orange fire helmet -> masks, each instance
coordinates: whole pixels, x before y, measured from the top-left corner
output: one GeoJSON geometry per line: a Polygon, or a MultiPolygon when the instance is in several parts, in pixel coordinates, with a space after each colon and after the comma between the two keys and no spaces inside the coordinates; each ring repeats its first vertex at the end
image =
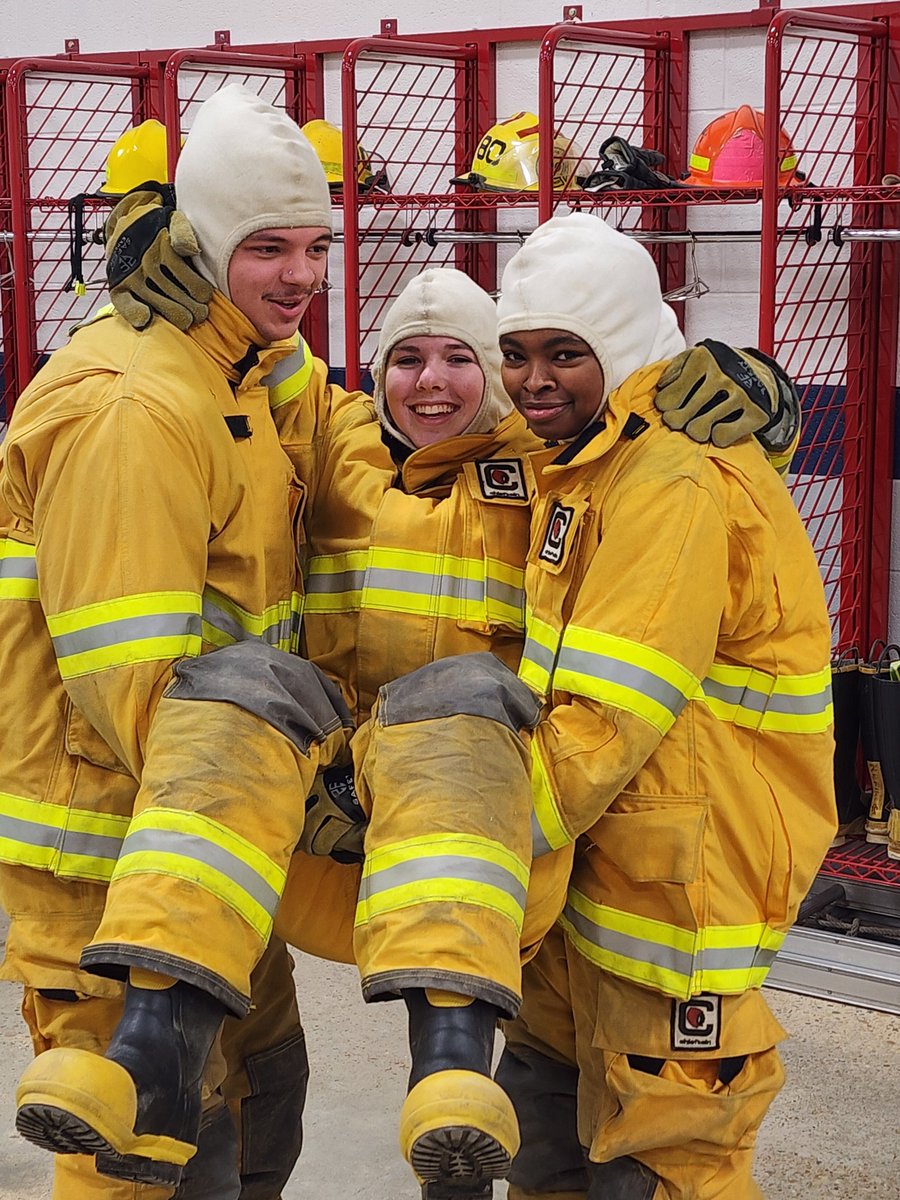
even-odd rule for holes
{"type": "MultiPolygon", "coordinates": [[[[764,151],[764,112],[743,105],[711,121],[699,135],[689,161],[689,172],[684,180],[689,185],[711,187],[739,187],[762,186],[764,151]]],[[[798,158],[790,139],[782,128],[779,132],[779,186],[785,186],[801,182],[805,177],[797,170],[798,158]]]]}

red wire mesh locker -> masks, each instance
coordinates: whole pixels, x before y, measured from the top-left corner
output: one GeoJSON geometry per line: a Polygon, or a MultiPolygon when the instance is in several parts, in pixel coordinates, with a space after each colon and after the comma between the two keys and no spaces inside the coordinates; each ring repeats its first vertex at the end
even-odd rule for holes
{"type": "MultiPolygon", "coordinates": [[[[198,106],[211,95],[229,83],[241,84],[275,107],[283,109],[301,126],[316,113],[317,85],[314,57],[296,53],[293,45],[285,44],[284,53],[251,53],[225,47],[218,49],[187,49],[174,53],[167,61],[163,78],[163,108],[167,128],[170,178],[173,178],[182,137],[188,133],[198,106]]],[[[329,297],[323,294],[314,300],[302,323],[302,333],[317,355],[328,358],[329,297]]],[[[340,305],[332,305],[332,316],[340,305]]]]}
{"type": "Polygon", "coordinates": [[[897,250],[876,240],[891,193],[878,187],[885,168],[885,132],[888,122],[888,42],[886,25],[828,14],[784,11],[773,18],[766,44],[765,171],[763,187],[759,342],[763,349],[773,349],[802,392],[805,424],[800,450],[793,463],[793,492],[815,547],[825,585],[836,645],[863,647],[886,632],[890,520],[891,453],[894,397],[878,362],[886,344],[896,346],[897,250]],[[779,128],[791,138],[809,185],[779,198],[777,181],[779,128]]]}
{"type": "Polygon", "coordinates": [[[0,436],[2,436],[8,416],[7,407],[8,399],[18,391],[15,375],[14,325],[15,299],[12,283],[11,185],[8,168],[5,110],[5,86],[7,74],[6,69],[0,69],[0,436]]]}
{"type": "MultiPolygon", "coordinates": [[[[553,138],[541,137],[539,155],[539,220],[547,220],[558,206],[581,207],[586,201],[578,191],[553,192],[555,141],[564,146],[571,138],[583,162],[576,175],[584,177],[599,166],[601,144],[615,134],[636,147],[654,148],[664,154],[667,172],[676,176],[683,161],[686,132],[686,83],[683,38],[675,32],[652,33],[566,23],[550,28],[542,42],[539,59],[539,129],[552,130],[553,138]]],[[[684,209],[662,205],[633,204],[634,193],[621,193],[618,198],[623,207],[618,215],[621,228],[649,230],[684,229],[684,209]]],[[[655,243],[650,246],[659,267],[665,291],[683,281],[684,247],[655,243]]],[[[637,193],[637,200],[646,199],[646,193],[637,193]]]]}
{"type": "MultiPolygon", "coordinates": [[[[16,184],[11,194],[12,264],[16,316],[14,378],[19,390],[30,380],[45,355],[65,341],[69,328],[96,308],[103,285],[101,246],[89,242],[84,246],[87,296],[82,298],[70,289],[70,252],[67,201],[76,194],[96,191],[103,181],[105,162],[114,140],[136,121],[149,75],[147,68],[73,61],[32,59],[19,61],[9,68],[6,93],[9,175],[16,184]]],[[[88,211],[96,214],[98,227],[106,213],[106,201],[88,202],[88,211]]]]}
{"type": "Polygon", "coordinates": [[[478,196],[454,195],[451,179],[469,169],[485,106],[479,102],[478,53],[476,47],[374,38],[357,40],[346,48],[342,65],[343,163],[355,163],[360,152],[386,173],[388,192],[361,192],[352,187],[344,189],[345,358],[347,387],[355,388],[372,359],[385,310],[410,277],[428,266],[466,266],[468,253],[475,247],[469,232],[479,227],[479,217],[489,206],[478,196]]]}

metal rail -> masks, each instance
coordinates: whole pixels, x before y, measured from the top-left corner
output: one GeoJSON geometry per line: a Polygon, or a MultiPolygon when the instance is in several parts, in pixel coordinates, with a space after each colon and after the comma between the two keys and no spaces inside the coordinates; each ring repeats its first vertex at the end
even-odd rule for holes
{"type": "Polygon", "coordinates": [[[896,945],[847,937],[843,935],[796,927],[789,931],[766,979],[766,987],[818,997],[880,1011],[900,1014],[900,956],[896,945]]]}

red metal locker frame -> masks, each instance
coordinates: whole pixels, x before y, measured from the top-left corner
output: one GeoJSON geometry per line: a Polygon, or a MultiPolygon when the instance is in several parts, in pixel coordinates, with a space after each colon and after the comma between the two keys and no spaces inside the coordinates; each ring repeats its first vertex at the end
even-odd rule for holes
{"type": "MultiPolygon", "coordinates": [[[[34,58],[19,60],[9,68],[5,90],[8,173],[13,186],[11,190],[12,268],[16,311],[14,346],[15,360],[14,377],[20,390],[33,376],[47,347],[38,335],[44,319],[37,319],[34,273],[38,262],[50,261],[50,255],[35,254],[35,215],[43,215],[45,223],[66,212],[68,196],[34,195],[33,183],[35,172],[46,170],[42,160],[32,161],[30,150],[39,133],[45,137],[44,130],[30,131],[29,118],[38,109],[27,101],[26,90],[29,80],[47,78],[85,87],[98,86],[103,80],[109,81],[107,92],[118,86],[129,100],[127,113],[122,105],[123,128],[134,120],[135,110],[140,111],[140,97],[145,95],[150,73],[146,66],[103,63],[84,60],[34,58]]],[[[74,177],[89,170],[94,177],[101,171],[112,139],[107,124],[102,141],[93,134],[81,141],[76,137],[71,142],[84,157],[65,166],[74,177]],[[92,156],[97,158],[96,166],[87,167],[92,156]]],[[[70,110],[58,105],[52,109],[54,116],[79,113],[77,102],[70,110]]],[[[66,322],[66,315],[54,317],[57,330],[66,322]]],[[[84,109],[85,116],[96,115],[96,109],[84,109]]],[[[79,302],[75,295],[67,313],[79,302]]],[[[65,294],[61,289],[57,298],[65,294]]]]}
{"type": "Polygon", "coordinates": [[[616,132],[634,144],[656,147],[671,157],[672,143],[684,138],[683,115],[673,133],[668,122],[674,119],[675,100],[672,95],[669,64],[671,41],[669,32],[651,33],[563,22],[547,31],[539,50],[538,113],[540,130],[551,130],[553,137],[541,137],[539,152],[538,221],[548,220],[557,206],[568,201],[567,193],[553,191],[554,138],[560,135],[576,140],[590,165],[598,159],[600,140],[616,132]],[[641,86],[629,85],[638,108],[630,124],[623,124],[621,114],[610,123],[613,100],[621,97],[622,85],[610,86],[609,78],[615,64],[626,57],[641,65],[641,86]],[[574,98],[568,100],[568,107],[561,112],[562,99],[575,91],[581,94],[588,88],[604,100],[602,108],[573,117],[574,98]],[[579,59],[594,58],[604,75],[595,82],[592,64],[582,68],[581,77],[575,85],[570,80],[579,59]],[[560,51],[573,53],[566,76],[557,75],[560,51]],[[616,54],[605,53],[601,48],[615,48],[616,54]]]}
{"type": "Polygon", "coordinates": [[[4,430],[6,421],[11,410],[11,397],[17,395],[19,389],[16,375],[15,336],[15,294],[13,284],[11,232],[11,182],[9,178],[5,113],[5,87],[7,71],[0,68],[0,434],[4,430]]]}
{"type": "Polygon", "coordinates": [[[815,435],[795,462],[804,473],[794,481],[794,494],[817,546],[838,645],[866,645],[886,630],[890,543],[891,456],[894,396],[878,396],[879,354],[896,331],[896,306],[883,290],[896,287],[896,273],[876,242],[855,242],[841,253],[839,237],[821,241],[820,225],[874,228],[881,222],[886,193],[878,187],[884,167],[888,62],[887,25],[846,16],[791,10],[774,15],[767,34],[765,88],[765,169],[763,182],[759,346],[779,355],[813,406],[806,416],[815,435]],[[801,163],[812,185],[797,191],[788,217],[778,216],[786,194],[778,186],[778,138],[782,126],[793,136],[793,125],[802,130],[801,163]],[[828,322],[846,315],[844,388],[824,384],[824,378],[837,372],[828,322]],[[814,231],[800,238],[803,227],[812,225],[814,231]],[[834,472],[839,467],[840,493],[834,472]]]}
{"type": "MultiPolygon", "coordinates": [[[[169,179],[173,179],[180,149],[181,135],[187,132],[190,123],[185,120],[186,108],[194,103],[208,75],[234,75],[253,90],[254,82],[283,80],[276,98],[266,97],[271,103],[281,104],[299,126],[322,112],[322,57],[305,53],[300,46],[290,45],[253,50],[222,43],[215,48],[177,50],[167,59],[162,76],[162,109],[168,134],[167,148],[169,167],[169,179]],[[192,94],[183,97],[180,88],[191,73],[191,68],[210,68],[197,71],[198,79],[192,94]]],[[[316,353],[328,361],[330,315],[328,295],[323,294],[315,298],[302,322],[301,331],[316,353]]]]}
{"type": "MultiPolygon", "coordinates": [[[[357,188],[344,187],[345,386],[356,389],[361,383],[364,352],[370,344],[388,298],[383,298],[377,290],[385,278],[400,265],[400,248],[410,251],[423,246],[433,258],[435,243],[400,228],[397,218],[424,212],[434,219],[439,212],[451,213],[457,229],[466,229],[465,210],[484,206],[457,201],[450,190],[450,176],[466,171],[479,131],[476,124],[481,105],[471,103],[470,97],[478,95],[477,68],[486,61],[475,46],[383,38],[356,39],[346,47],[341,65],[343,162],[355,164],[360,148],[377,159],[384,156],[386,121],[393,118],[390,102],[409,98],[409,94],[390,90],[390,78],[381,84],[379,77],[389,64],[417,67],[428,63],[443,71],[444,91],[437,102],[450,106],[451,120],[441,129],[422,132],[453,138],[453,150],[440,161],[430,156],[423,137],[412,135],[408,155],[423,153],[422,160],[412,160],[412,179],[404,178],[404,187],[387,195],[361,194],[357,188]],[[385,218],[388,228],[368,231],[375,245],[397,242],[399,251],[380,264],[368,301],[375,313],[372,322],[364,325],[360,289],[364,270],[360,257],[360,214],[362,210],[385,218]],[[358,86],[358,68],[362,62],[382,63],[374,82],[361,91],[358,86]],[[374,111],[360,127],[360,103],[374,104],[374,111]],[[444,193],[435,193],[434,184],[444,178],[444,193]]],[[[386,165],[389,177],[399,164],[389,161],[386,165]]],[[[400,179],[389,180],[395,190],[400,179]]]]}
{"type": "MultiPolygon", "coordinates": [[[[676,29],[653,31],[565,22],[548,30],[539,50],[539,126],[554,136],[540,140],[539,156],[538,220],[545,221],[563,203],[573,207],[596,206],[598,202],[577,191],[555,192],[553,185],[553,155],[556,136],[574,139],[584,153],[588,172],[599,159],[601,142],[615,132],[634,145],[660,150],[671,173],[677,173],[684,157],[687,128],[687,76],[683,33],[676,29]],[[625,67],[631,101],[623,114],[621,100],[624,81],[612,82],[613,72],[630,59],[634,64],[625,67]],[[594,92],[598,103],[576,120],[572,113],[587,88],[594,92]],[[570,54],[568,70],[562,74],[560,56],[564,51],[570,54]]],[[[647,204],[643,194],[627,217],[643,230],[676,230],[686,228],[686,214],[682,205],[647,204]]],[[[666,291],[684,282],[685,249],[683,245],[658,243],[651,247],[666,291]]],[[[620,222],[626,219],[627,195],[618,214],[620,222]]]]}

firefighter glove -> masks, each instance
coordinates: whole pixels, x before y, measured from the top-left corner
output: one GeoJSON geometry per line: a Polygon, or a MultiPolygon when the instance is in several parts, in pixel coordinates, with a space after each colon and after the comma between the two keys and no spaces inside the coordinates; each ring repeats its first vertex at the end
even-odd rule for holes
{"type": "Polygon", "coordinates": [[[183,331],[206,319],[213,286],[195,270],[189,259],[200,252],[194,232],[184,213],[167,203],[166,189],[144,185],[123,197],[106,221],[107,275],[111,300],[118,312],[137,329],[144,329],[156,313],[183,331]]]}
{"type": "Polygon", "coordinates": [[[316,856],[329,856],[341,863],[362,863],[364,856],[364,840],[368,819],[358,800],[354,780],[353,764],[326,768],[317,775],[313,790],[306,801],[306,812],[304,826],[298,848],[308,854],[316,856]]]}
{"type": "Polygon", "coordinates": [[[722,449],[751,434],[755,434],[768,454],[785,452],[796,439],[800,421],[799,400],[789,378],[773,360],[756,349],[739,351],[717,341],[708,339],[674,357],[660,378],[655,403],[668,427],[685,433],[697,442],[711,442],[722,449]]]}

